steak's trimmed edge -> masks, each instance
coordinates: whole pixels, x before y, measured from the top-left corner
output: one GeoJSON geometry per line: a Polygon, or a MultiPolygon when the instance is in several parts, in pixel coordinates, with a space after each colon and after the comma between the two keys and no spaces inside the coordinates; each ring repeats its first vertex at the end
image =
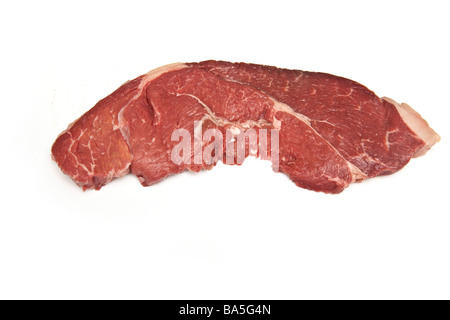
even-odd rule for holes
{"type": "Polygon", "coordinates": [[[404,123],[425,143],[423,147],[417,150],[412,156],[414,157],[418,157],[427,153],[431,148],[435,144],[440,141],[440,137],[429,125],[426,120],[423,119],[420,114],[407,104],[405,103],[398,103],[392,99],[385,97],[381,98],[386,101],[395,106],[404,123]]]}

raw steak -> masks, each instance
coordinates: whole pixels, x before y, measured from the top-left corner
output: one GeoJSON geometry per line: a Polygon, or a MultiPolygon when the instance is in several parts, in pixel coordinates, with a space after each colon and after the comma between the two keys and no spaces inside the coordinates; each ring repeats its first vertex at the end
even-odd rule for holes
{"type": "Polygon", "coordinates": [[[394,173],[407,164],[411,158],[425,154],[440,138],[418,114],[406,104],[399,104],[389,98],[379,98],[371,91],[356,82],[329,74],[282,69],[261,65],[215,61],[205,61],[200,63],[174,64],[159,68],[126,83],[96,105],[59,135],[52,148],[52,156],[62,170],[84,189],[99,189],[106,183],[132,172],[145,187],[155,183],[169,176],[187,170],[196,171],[212,168],[219,159],[229,164],[240,164],[247,155],[274,160],[274,169],[286,173],[299,187],[329,193],[339,193],[351,183],[377,176],[394,173]],[[174,161],[174,150],[178,150],[179,140],[173,139],[173,133],[181,129],[186,134],[185,138],[193,148],[183,151],[183,161],[174,161]],[[259,146],[267,146],[264,155],[250,143],[250,138],[244,140],[244,154],[239,155],[239,137],[254,131],[259,146]],[[208,142],[201,138],[208,132],[222,133],[222,140],[217,136],[208,142]],[[266,136],[268,130],[277,131],[276,140],[266,136]]]}

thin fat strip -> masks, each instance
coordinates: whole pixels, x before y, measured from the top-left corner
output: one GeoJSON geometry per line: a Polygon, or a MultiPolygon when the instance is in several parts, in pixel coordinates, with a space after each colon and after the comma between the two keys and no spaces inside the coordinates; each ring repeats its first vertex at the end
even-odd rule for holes
{"type": "MultiPolygon", "coordinates": [[[[350,162],[344,158],[340,152],[327,140],[316,130],[311,126],[310,122],[311,120],[307,117],[300,113],[296,112],[289,106],[276,100],[275,98],[269,96],[274,103],[274,110],[287,113],[295,117],[310,127],[310,129],[323,139],[347,164],[348,167],[353,176],[352,182],[358,182],[366,179],[368,177],[360,169],[350,162]]],[[[275,127],[281,127],[283,123],[275,124],[275,117],[274,122],[275,127]]]]}

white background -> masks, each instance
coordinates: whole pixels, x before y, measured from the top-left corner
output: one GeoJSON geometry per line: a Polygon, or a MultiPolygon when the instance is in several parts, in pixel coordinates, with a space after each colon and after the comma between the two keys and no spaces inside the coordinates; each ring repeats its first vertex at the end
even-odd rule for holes
{"type": "Polygon", "coordinates": [[[316,1],[239,1],[132,2],[5,1],[0,5],[1,59],[1,166],[2,170],[0,228],[0,298],[83,298],[222,299],[409,298],[450,298],[449,135],[449,35],[448,1],[316,1]],[[356,80],[383,96],[408,103],[420,113],[443,138],[426,156],[416,159],[395,175],[373,179],[350,187],[340,195],[327,195],[297,188],[285,175],[272,173],[268,163],[250,159],[241,167],[218,165],[214,170],[197,174],[185,173],[144,189],[133,175],[116,181],[98,191],[83,192],[51,162],[50,147],[57,136],[71,122],[127,80],[165,64],[206,59],[252,62],[305,70],[328,72],[356,80]]]}

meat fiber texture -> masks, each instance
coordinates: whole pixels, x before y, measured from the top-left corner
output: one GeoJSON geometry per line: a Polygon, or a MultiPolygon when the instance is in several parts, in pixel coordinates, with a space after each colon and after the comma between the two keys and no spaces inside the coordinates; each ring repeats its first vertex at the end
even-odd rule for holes
{"type": "MultiPolygon", "coordinates": [[[[170,156],[180,141],[173,141],[172,134],[177,128],[189,131],[193,146],[197,130],[216,129],[225,132],[243,133],[253,128],[259,136],[262,129],[278,130],[278,151],[275,169],[286,174],[299,187],[327,193],[341,193],[350,183],[396,172],[406,165],[411,158],[425,154],[440,138],[411,106],[385,98],[379,98],[371,91],[357,82],[330,74],[283,69],[262,65],[216,61],[205,61],[198,63],[176,63],[159,68],[126,83],[102,100],[59,135],[52,148],[52,156],[63,172],[84,189],[98,189],[115,179],[131,173],[137,176],[142,185],[149,186],[175,174],[188,170],[196,172],[214,167],[216,161],[199,160],[194,158],[208,146],[203,140],[199,149],[183,155],[185,161],[176,164],[170,156]]],[[[235,147],[214,156],[214,160],[224,160],[227,156],[233,158],[233,164],[239,163],[235,147]]],[[[250,155],[264,158],[259,152],[254,153],[247,144],[244,157],[250,155]]],[[[216,143],[236,143],[232,135],[228,140],[216,143]]],[[[264,159],[275,159],[270,153],[264,159]]]]}

